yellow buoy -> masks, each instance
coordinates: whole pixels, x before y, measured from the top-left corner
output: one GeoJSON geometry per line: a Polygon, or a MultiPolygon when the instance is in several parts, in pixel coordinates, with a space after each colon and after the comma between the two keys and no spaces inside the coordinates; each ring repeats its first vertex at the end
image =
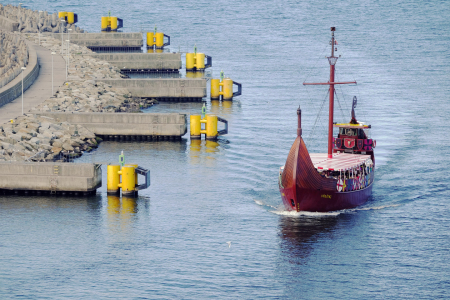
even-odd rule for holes
{"type": "Polygon", "coordinates": [[[205,64],[205,59],[206,55],[203,53],[186,53],[186,71],[204,71],[206,67],[205,64]]]}
{"type": "Polygon", "coordinates": [[[223,100],[232,100],[233,96],[233,80],[232,80],[229,78],[224,78],[222,84],[223,82],[223,100]]]}
{"type": "Polygon", "coordinates": [[[211,93],[210,91],[211,96],[211,100],[219,100],[220,96],[220,80],[218,79],[211,79],[211,93]]]}
{"type": "Polygon", "coordinates": [[[196,56],[196,66],[197,70],[204,70],[205,68],[205,54],[203,53],[197,53],[196,56]]]}
{"type": "Polygon", "coordinates": [[[206,139],[210,139],[213,140],[217,139],[218,133],[217,128],[218,124],[218,120],[216,115],[206,115],[206,139]]]}
{"type": "MultiPolygon", "coordinates": [[[[135,171],[135,184],[137,187],[138,183],[138,175],[135,171]]],[[[125,166],[132,166],[136,169],[138,166],[138,164],[125,164],[125,166]]]]}
{"type": "Polygon", "coordinates": [[[110,23],[111,31],[117,31],[118,27],[118,18],[116,17],[111,16],[110,19],[110,23]]]}
{"type": "Polygon", "coordinates": [[[190,118],[190,135],[191,139],[201,139],[201,116],[199,115],[191,115],[190,118]]]}
{"type": "Polygon", "coordinates": [[[134,196],[135,194],[135,168],[132,166],[123,166],[121,170],[122,171],[117,172],[121,175],[122,179],[122,182],[118,185],[122,190],[122,195],[127,196],[134,196]]]}
{"type": "Polygon", "coordinates": [[[152,32],[147,32],[147,46],[149,47],[153,47],[154,43],[154,33],[152,32]]]}
{"type": "Polygon", "coordinates": [[[123,20],[117,17],[111,16],[107,16],[109,17],[101,17],[101,30],[104,31],[117,31],[118,29],[123,27],[123,20]]]}
{"type": "Polygon", "coordinates": [[[77,14],[76,14],[72,12],[58,12],[58,17],[59,19],[63,18],[68,24],[72,24],[77,23],[77,14]]]}
{"type": "Polygon", "coordinates": [[[193,53],[186,53],[186,69],[187,71],[192,70],[194,70],[195,66],[195,54],[193,53]]]}
{"type": "Polygon", "coordinates": [[[110,194],[115,194],[119,193],[120,174],[118,173],[120,170],[120,165],[108,165],[107,168],[107,193],[110,194]]]}
{"type": "Polygon", "coordinates": [[[68,24],[73,24],[75,21],[75,14],[72,12],[67,12],[67,20],[68,24]]]}
{"type": "Polygon", "coordinates": [[[102,31],[106,31],[108,30],[109,22],[109,17],[101,17],[101,29],[102,31]]]}
{"type": "Polygon", "coordinates": [[[163,48],[164,44],[164,34],[162,33],[156,33],[155,36],[155,42],[156,48],[163,48]]]}

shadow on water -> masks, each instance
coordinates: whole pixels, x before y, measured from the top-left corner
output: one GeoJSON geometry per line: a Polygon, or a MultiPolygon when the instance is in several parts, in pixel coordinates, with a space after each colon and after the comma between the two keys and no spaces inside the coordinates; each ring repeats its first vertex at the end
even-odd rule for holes
{"type": "Polygon", "coordinates": [[[309,256],[314,249],[316,244],[320,239],[324,238],[327,240],[331,240],[338,226],[344,223],[351,224],[350,220],[347,219],[354,216],[350,214],[343,215],[331,215],[290,217],[281,215],[279,225],[279,237],[281,238],[280,249],[289,264],[306,264],[309,256]]]}
{"type": "Polygon", "coordinates": [[[94,215],[98,215],[103,208],[101,195],[97,194],[89,197],[68,196],[50,195],[40,195],[34,194],[29,196],[17,195],[5,195],[1,197],[0,204],[0,208],[4,211],[10,209],[17,209],[50,208],[55,209],[59,208],[82,209],[86,209],[94,215]]]}

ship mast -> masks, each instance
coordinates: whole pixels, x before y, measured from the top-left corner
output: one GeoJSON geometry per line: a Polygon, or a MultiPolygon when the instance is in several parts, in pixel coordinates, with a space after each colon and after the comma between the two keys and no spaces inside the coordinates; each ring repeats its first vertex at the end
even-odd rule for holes
{"type": "Polygon", "coordinates": [[[333,140],[333,130],[334,108],[334,84],[356,84],[356,82],[335,82],[335,65],[337,61],[338,57],[334,57],[334,51],[338,49],[334,48],[336,43],[334,35],[335,27],[331,27],[331,39],[330,43],[331,47],[331,56],[327,57],[330,65],[330,80],[326,83],[303,83],[303,85],[329,85],[329,111],[328,134],[328,158],[332,158],[333,140]]]}

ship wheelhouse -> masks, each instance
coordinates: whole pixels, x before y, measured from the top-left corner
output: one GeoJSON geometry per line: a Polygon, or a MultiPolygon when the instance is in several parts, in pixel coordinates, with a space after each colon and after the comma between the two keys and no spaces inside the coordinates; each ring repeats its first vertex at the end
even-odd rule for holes
{"type": "Polygon", "coordinates": [[[356,124],[348,123],[334,123],[333,126],[335,128],[339,128],[339,132],[337,137],[333,138],[333,153],[340,153],[363,154],[372,154],[375,147],[375,141],[369,138],[369,131],[372,125],[367,125],[361,122],[356,122],[356,124]]]}

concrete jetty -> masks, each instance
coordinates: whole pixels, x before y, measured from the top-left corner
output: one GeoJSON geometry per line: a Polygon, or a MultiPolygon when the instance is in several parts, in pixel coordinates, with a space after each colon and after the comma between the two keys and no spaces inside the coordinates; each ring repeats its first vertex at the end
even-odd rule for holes
{"type": "Polygon", "coordinates": [[[153,78],[149,79],[97,79],[96,82],[102,82],[116,88],[124,88],[129,90],[135,97],[150,98],[156,98],[161,101],[190,101],[192,102],[201,101],[203,97],[206,97],[206,79],[202,78],[153,78]]]}
{"type": "Polygon", "coordinates": [[[162,71],[178,71],[182,68],[181,53],[101,53],[97,54],[90,54],[89,56],[99,60],[106,61],[119,68],[122,72],[145,71],[153,71],[157,70],[162,71]]]}
{"type": "MultiPolygon", "coordinates": [[[[143,45],[143,38],[142,33],[135,33],[113,32],[102,32],[100,33],[73,33],[69,34],[65,33],[63,38],[64,40],[69,39],[71,43],[87,47],[93,51],[110,50],[120,49],[121,50],[140,50],[143,45]]],[[[61,33],[54,33],[50,35],[57,40],[61,40],[61,33]]]]}
{"type": "Polygon", "coordinates": [[[121,140],[134,139],[139,136],[139,139],[149,140],[158,139],[180,139],[187,131],[187,119],[185,114],[175,113],[149,113],[145,114],[133,113],[75,113],[45,112],[35,112],[35,116],[44,116],[53,119],[58,122],[67,122],[71,124],[81,125],[98,136],[103,137],[107,139],[111,136],[121,140]]]}
{"type": "Polygon", "coordinates": [[[96,191],[102,184],[102,172],[99,164],[90,164],[86,163],[78,164],[68,163],[42,162],[38,163],[28,162],[16,162],[12,163],[8,162],[0,162],[0,190],[7,191],[44,191],[52,193],[71,192],[82,193],[86,195],[96,191]]]}

